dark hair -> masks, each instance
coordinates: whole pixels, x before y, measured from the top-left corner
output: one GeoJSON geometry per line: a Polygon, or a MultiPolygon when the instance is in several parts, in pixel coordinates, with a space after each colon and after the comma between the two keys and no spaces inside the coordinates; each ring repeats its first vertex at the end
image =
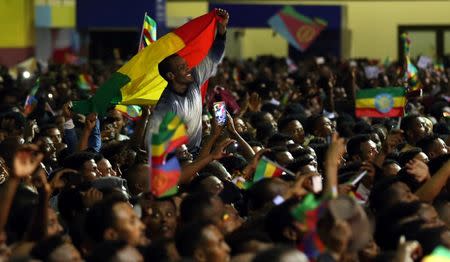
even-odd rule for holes
{"type": "Polygon", "coordinates": [[[256,131],[256,139],[264,144],[268,144],[266,142],[268,138],[275,134],[277,131],[275,127],[268,123],[263,123],[256,126],[255,126],[257,130],[256,131]]]}
{"type": "Polygon", "coordinates": [[[387,204],[392,196],[392,186],[396,183],[401,181],[399,179],[396,175],[391,177],[386,177],[382,178],[376,183],[373,186],[369,196],[369,205],[371,209],[375,212],[381,212],[386,209],[390,208],[387,204]]]}
{"type": "Polygon", "coordinates": [[[319,114],[317,115],[313,115],[307,118],[306,123],[306,125],[304,127],[305,131],[309,134],[314,134],[314,132],[316,125],[320,119],[320,118],[324,117],[323,115],[319,114]]]}
{"type": "Polygon", "coordinates": [[[179,55],[175,53],[167,57],[158,64],[158,70],[160,75],[166,80],[167,80],[167,73],[172,72],[173,68],[172,67],[171,62],[174,58],[179,57],[179,55]]]}
{"type": "Polygon", "coordinates": [[[192,257],[196,249],[203,243],[204,237],[203,230],[207,227],[214,225],[211,221],[197,220],[186,225],[179,230],[177,232],[175,236],[176,247],[180,255],[184,257],[192,257]]]}
{"type": "Polygon", "coordinates": [[[42,261],[50,261],[50,257],[53,251],[54,251],[61,246],[67,243],[70,243],[61,235],[54,235],[36,243],[36,244],[32,249],[30,254],[32,258],[38,259],[42,261]]]}
{"type": "Polygon", "coordinates": [[[45,125],[40,127],[40,132],[41,136],[48,136],[49,134],[48,135],[49,130],[54,128],[58,129],[58,126],[54,124],[47,124],[45,125]]]}
{"type": "Polygon", "coordinates": [[[271,202],[276,195],[274,192],[271,192],[270,188],[272,184],[277,183],[275,179],[276,178],[264,178],[255,183],[250,189],[246,191],[248,199],[248,203],[249,209],[253,210],[257,210],[263,208],[266,204],[271,202]]]}
{"type": "Polygon", "coordinates": [[[246,159],[240,155],[236,155],[237,154],[227,157],[221,159],[220,162],[229,172],[241,171],[246,167],[248,163],[246,159]]]}
{"type": "Polygon", "coordinates": [[[206,192],[197,192],[199,193],[190,194],[184,198],[180,206],[180,217],[183,223],[189,223],[200,219],[204,219],[206,214],[211,211],[212,207],[212,199],[215,197],[211,194],[206,192]]]}
{"type": "Polygon", "coordinates": [[[281,132],[285,132],[285,131],[288,127],[289,124],[293,121],[298,120],[298,119],[291,115],[289,115],[279,120],[278,125],[278,127],[281,132]]]}
{"type": "Polygon", "coordinates": [[[423,151],[421,149],[416,147],[404,152],[401,152],[398,158],[398,162],[402,168],[417,155],[423,151]]]}
{"type": "Polygon", "coordinates": [[[205,192],[202,187],[202,184],[201,184],[203,180],[209,177],[214,177],[214,175],[210,173],[206,172],[202,172],[202,173],[192,179],[189,185],[189,192],[193,193],[198,192],[205,192]]]}
{"type": "Polygon", "coordinates": [[[106,229],[111,228],[115,226],[116,218],[114,214],[113,206],[124,201],[112,198],[111,198],[100,202],[96,203],[88,212],[86,216],[85,226],[86,232],[91,239],[95,241],[99,242],[104,240],[104,233],[106,229]]]}
{"type": "Polygon", "coordinates": [[[73,169],[78,171],[82,171],[84,163],[90,160],[94,160],[95,158],[95,154],[90,152],[86,152],[82,151],[83,152],[77,152],[69,156],[64,160],[63,167],[73,169]]]}
{"type": "Polygon", "coordinates": [[[270,238],[267,233],[257,230],[250,230],[246,229],[240,230],[239,229],[226,236],[226,242],[230,247],[232,256],[235,255],[248,252],[247,248],[250,241],[257,241],[266,243],[270,243],[272,242],[270,238]]]}
{"type": "Polygon", "coordinates": [[[109,240],[101,243],[95,247],[91,254],[87,259],[87,262],[94,262],[113,261],[113,258],[118,254],[116,253],[127,246],[127,242],[122,240],[109,240]]]}
{"type": "Polygon", "coordinates": [[[366,134],[362,134],[360,135],[356,135],[349,139],[346,146],[347,150],[347,154],[351,157],[359,155],[361,152],[361,144],[366,142],[370,141],[370,136],[366,134]]]}
{"type": "Polygon", "coordinates": [[[432,148],[433,144],[439,137],[436,135],[428,135],[417,142],[416,144],[424,153],[428,155],[432,148]]]}
{"type": "Polygon", "coordinates": [[[175,244],[175,239],[161,238],[154,241],[153,240],[150,246],[146,248],[144,253],[145,261],[170,261],[170,256],[168,252],[167,246],[173,243],[175,244]]]}
{"type": "Polygon", "coordinates": [[[413,128],[414,121],[420,116],[416,114],[411,114],[409,115],[404,117],[401,122],[400,129],[402,129],[405,133],[409,131],[412,127],[413,128]]]}
{"type": "Polygon", "coordinates": [[[275,146],[286,146],[286,143],[291,139],[289,136],[282,133],[275,133],[269,138],[267,144],[272,147],[275,146]]]}
{"type": "Polygon", "coordinates": [[[265,219],[265,230],[269,235],[271,239],[275,242],[282,243],[288,243],[292,240],[287,239],[283,234],[285,228],[293,227],[294,218],[291,214],[291,210],[298,204],[298,201],[294,199],[288,199],[283,203],[279,205],[272,208],[267,215],[265,219]]]}

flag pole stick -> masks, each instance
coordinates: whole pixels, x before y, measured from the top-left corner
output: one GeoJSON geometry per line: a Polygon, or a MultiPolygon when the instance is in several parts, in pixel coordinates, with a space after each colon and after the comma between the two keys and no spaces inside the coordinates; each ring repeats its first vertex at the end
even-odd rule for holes
{"type": "Polygon", "coordinates": [[[269,162],[274,165],[283,170],[283,172],[284,172],[290,175],[295,177],[295,175],[292,171],[288,170],[285,168],[281,166],[277,163],[271,160],[264,156],[261,158],[263,159],[268,162],[269,162]]]}
{"type": "Polygon", "coordinates": [[[145,12],[143,21],[141,31],[139,43],[138,48],[138,53],[140,50],[140,48],[142,44],[143,32],[144,32],[145,18],[147,16],[147,12],[145,12]]]}

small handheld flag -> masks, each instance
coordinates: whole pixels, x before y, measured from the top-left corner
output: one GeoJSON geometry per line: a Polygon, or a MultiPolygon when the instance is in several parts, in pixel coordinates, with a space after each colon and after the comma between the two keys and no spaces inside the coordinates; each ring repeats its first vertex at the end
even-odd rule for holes
{"type": "Polygon", "coordinates": [[[166,115],[160,125],[159,132],[152,135],[152,144],[150,157],[151,161],[151,179],[150,177],[151,185],[151,192],[157,197],[166,197],[177,193],[177,185],[182,172],[177,158],[175,155],[166,161],[166,157],[171,153],[179,146],[187,142],[188,138],[185,125],[175,113],[169,111],[166,115]]]}
{"type": "Polygon", "coordinates": [[[418,71],[414,64],[411,61],[410,57],[410,53],[411,41],[407,33],[403,33],[401,36],[403,43],[405,59],[405,69],[404,78],[406,82],[407,80],[408,86],[408,91],[414,91],[418,90],[422,88],[422,85],[419,79],[418,75],[418,71]]]}
{"type": "Polygon", "coordinates": [[[284,172],[290,175],[294,176],[296,175],[288,170],[287,170],[276,163],[270,160],[265,157],[262,157],[258,163],[253,179],[253,182],[256,182],[264,178],[277,177],[281,176],[284,172]]]}
{"type": "Polygon", "coordinates": [[[145,13],[144,18],[141,34],[139,46],[139,51],[157,40],[157,22],[145,13]]]}
{"type": "Polygon", "coordinates": [[[36,95],[39,89],[40,85],[40,80],[38,77],[35,84],[30,91],[30,92],[26,98],[26,100],[24,106],[24,114],[27,115],[31,114],[34,110],[38,102],[36,95]]]}

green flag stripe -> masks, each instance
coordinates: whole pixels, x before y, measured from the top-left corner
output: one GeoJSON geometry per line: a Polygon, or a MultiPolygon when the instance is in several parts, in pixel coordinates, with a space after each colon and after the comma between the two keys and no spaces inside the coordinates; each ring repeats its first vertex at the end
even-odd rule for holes
{"type": "Polygon", "coordinates": [[[356,95],[356,99],[369,98],[373,98],[378,95],[383,93],[387,93],[392,95],[394,97],[400,97],[405,95],[405,89],[402,87],[391,87],[389,88],[381,88],[363,89],[358,91],[356,95]]]}
{"type": "Polygon", "coordinates": [[[258,164],[254,175],[253,182],[256,182],[264,178],[265,170],[266,170],[267,162],[263,159],[261,159],[258,164]]]}
{"type": "Polygon", "coordinates": [[[304,16],[298,12],[292,7],[290,6],[286,6],[286,7],[282,9],[282,13],[290,16],[300,20],[304,22],[310,24],[314,22],[309,18],[305,16],[304,16]]]}
{"type": "Polygon", "coordinates": [[[128,76],[118,72],[114,72],[111,76],[96,92],[95,96],[88,100],[78,101],[73,101],[73,110],[78,113],[84,114],[86,115],[92,112],[97,112],[101,116],[105,116],[108,109],[117,104],[122,100],[121,88],[125,86],[125,85],[132,80],[128,76]]]}

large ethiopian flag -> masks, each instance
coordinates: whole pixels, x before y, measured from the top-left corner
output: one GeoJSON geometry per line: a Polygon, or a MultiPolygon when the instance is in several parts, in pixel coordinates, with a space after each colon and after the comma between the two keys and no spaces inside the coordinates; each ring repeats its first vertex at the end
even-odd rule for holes
{"type": "Polygon", "coordinates": [[[391,117],[400,117],[404,115],[404,110],[407,100],[405,96],[406,90],[402,87],[392,87],[388,88],[381,88],[363,89],[359,90],[356,94],[355,109],[355,115],[358,117],[372,117],[376,118],[391,117]]]}
{"type": "Polygon", "coordinates": [[[216,11],[214,10],[206,14],[190,21],[182,26],[167,34],[152,44],[142,50],[116,72],[99,88],[93,97],[88,100],[74,102],[73,110],[78,113],[87,114],[91,112],[96,112],[100,115],[104,115],[110,107],[118,104],[127,105],[155,105],[159,99],[167,83],[159,74],[158,69],[158,65],[162,60],[171,55],[176,53],[186,60],[191,69],[200,63],[208,53],[213,43],[217,20],[216,11]]]}

